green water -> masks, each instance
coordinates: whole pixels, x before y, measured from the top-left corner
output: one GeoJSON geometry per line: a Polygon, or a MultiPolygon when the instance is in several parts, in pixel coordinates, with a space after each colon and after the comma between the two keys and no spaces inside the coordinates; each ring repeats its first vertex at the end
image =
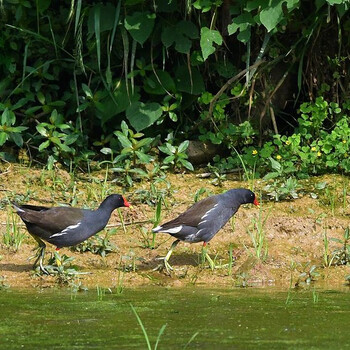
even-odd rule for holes
{"type": "Polygon", "coordinates": [[[350,293],[346,291],[317,291],[318,301],[314,302],[315,294],[311,291],[292,292],[291,297],[286,305],[287,291],[281,291],[271,288],[258,289],[254,288],[241,289],[209,290],[198,287],[181,289],[167,289],[160,287],[142,289],[126,289],[121,295],[113,294],[105,294],[100,301],[96,290],[71,295],[69,291],[61,290],[27,291],[10,290],[0,291],[0,349],[147,349],[145,338],[130,305],[132,303],[143,322],[148,334],[153,350],[160,327],[167,325],[158,345],[158,349],[183,349],[194,334],[199,333],[188,345],[188,349],[350,349],[349,331],[350,319],[350,293]]]}

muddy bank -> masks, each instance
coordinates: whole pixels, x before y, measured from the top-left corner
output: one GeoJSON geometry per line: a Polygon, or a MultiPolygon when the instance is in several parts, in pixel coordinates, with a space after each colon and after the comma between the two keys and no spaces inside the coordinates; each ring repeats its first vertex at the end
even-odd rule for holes
{"type": "MultiPolygon", "coordinates": [[[[232,175],[220,188],[213,185],[210,178],[202,179],[193,174],[167,174],[167,183],[162,181],[155,184],[156,194],[148,181],[137,182],[132,189],[125,191],[114,183],[115,175],[103,171],[77,175],[73,178],[63,170],[51,172],[15,164],[2,164],[1,172],[0,249],[0,283],[13,287],[49,287],[59,285],[56,276],[37,276],[32,269],[32,261],[28,260],[37,244],[27,232],[8,204],[7,199],[50,206],[62,203],[70,203],[76,206],[95,208],[106,195],[113,193],[123,193],[134,206],[133,211],[123,207],[119,212],[126,226],[122,227],[120,217],[116,210],[106,228],[115,232],[109,239],[116,247],[115,251],[104,257],[87,252],[81,253],[65,248],[60,249],[60,254],[74,257],[73,265],[81,272],[86,272],[70,280],[68,284],[83,285],[92,289],[96,286],[114,288],[148,285],[183,286],[190,284],[214,286],[279,285],[288,287],[290,283],[304,285],[312,278],[316,285],[331,287],[343,286],[350,271],[347,265],[324,267],[333,259],[332,263],[336,262],[343,248],[343,244],[330,238],[342,239],[349,222],[349,197],[344,185],[348,180],[339,176],[325,176],[311,181],[326,182],[330,191],[320,191],[314,199],[307,190],[308,183],[304,184],[306,190],[300,191],[298,199],[278,202],[271,201],[262,190],[266,184],[258,180],[254,184],[256,193],[260,193],[261,209],[248,205],[242,207],[232,220],[216,235],[209,246],[209,254],[221,268],[212,271],[201,263],[201,244],[188,244],[180,242],[170,260],[175,272],[169,277],[165,272],[153,271],[159,264],[157,257],[164,256],[174,239],[166,234],[156,234],[154,250],[149,247],[152,240],[151,230],[155,215],[154,196],[163,193],[165,199],[161,214],[162,221],[171,219],[191,205],[198,190],[202,188],[206,190],[200,198],[232,188],[249,186],[240,180],[238,176],[232,175]],[[13,226],[26,235],[19,249],[6,246],[3,238],[13,226]],[[265,234],[265,242],[259,260],[252,238],[259,229],[265,234]],[[230,249],[233,257],[232,266],[228,266],[230,249]],[[325,249],[325,236],[329,245],[325,249]]],[[[48,244],[47,259],[54,251],[54,247],[48,244]]]]}

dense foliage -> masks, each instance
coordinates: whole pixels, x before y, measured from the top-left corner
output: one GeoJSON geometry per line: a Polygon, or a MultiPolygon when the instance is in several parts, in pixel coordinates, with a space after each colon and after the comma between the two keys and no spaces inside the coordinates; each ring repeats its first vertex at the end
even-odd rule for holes
{"type": "Polygon", "coordinates": [[[91,1],[1,0],[0,58],[0,145],[6,147],[0,156],[9,159],[11,149],[24,148],[29,156],[44,160],[51,167],[57,161],[71,166],[86,164],[92,159],[109,161],[117,172],[123,172],[128,183],[132,183],[131,172],[143,173],[142,165],[162,155],[164,167],[192,169],[185,152],[190,138],[221,145],[230,155],[215,158],[218,169],[230,169],[244,162],[246,167],[262,175],[272,169],[274,173],[300,175],[315,174],[325,171],[349,171],[348,106],[349,27],[349,0],[268,0],[203,0],[189,1],[162,0],[150,2],[135,0],[95,2],[91,1]]]}

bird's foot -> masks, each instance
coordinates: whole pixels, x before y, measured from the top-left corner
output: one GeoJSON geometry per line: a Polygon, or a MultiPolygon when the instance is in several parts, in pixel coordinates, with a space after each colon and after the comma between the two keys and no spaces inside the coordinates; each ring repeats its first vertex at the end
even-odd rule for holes
{"type": "Polygon", "coordinates": [[[164,270],[164,267],[169,276],[170,275],[171,275],[172,270],[173,272],[173,267],[169,264],[166,258],[167,257],[158,257],[160,258],[156,258],[156,260],[162,260],[162,263],[157,266],[157,267],[152,270],[155,271],[160,271],[160,272],[164,270]]]}

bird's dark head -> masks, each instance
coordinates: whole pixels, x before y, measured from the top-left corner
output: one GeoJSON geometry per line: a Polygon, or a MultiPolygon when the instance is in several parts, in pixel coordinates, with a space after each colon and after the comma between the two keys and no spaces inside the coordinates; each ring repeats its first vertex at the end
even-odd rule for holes
{"type": "Polygon", "coordinates": [[[231,197],[236,203],[241,204],[246,204],[251,203],[257,206],[259,205],[259,203],[254,193],[248,189],[238,188],[240,189],[235,189],[227,191],[227,195],[231,197]]]}
{"type": "Polygon", "coordinates": [[[111,195],[110,195],[102,202],[100,207],[108,207],[113,210],[114,209],[121,207],[131,207],[130,203],[126,200],[124,196],[117,194],[113,194],[111,195]]]}

